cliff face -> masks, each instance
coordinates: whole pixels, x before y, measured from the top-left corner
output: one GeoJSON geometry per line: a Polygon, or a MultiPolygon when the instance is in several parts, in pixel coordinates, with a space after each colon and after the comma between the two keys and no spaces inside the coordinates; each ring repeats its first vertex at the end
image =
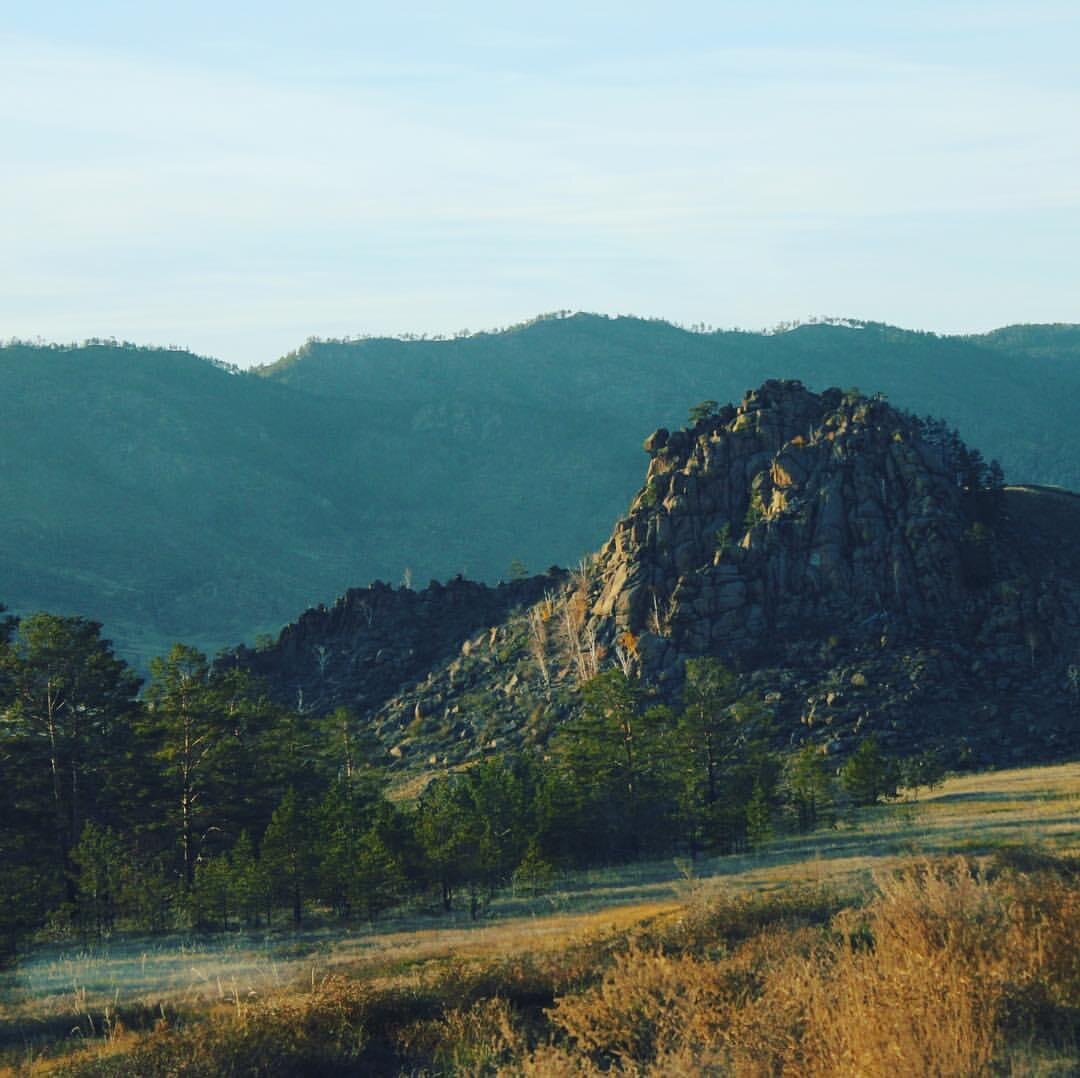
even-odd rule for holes
{"type": "MultiPolygon", "coordinates": [[[[509,748],[540,744],[576,706],[579,683],[614,662],[641,676],[656,698],[677,702],[686,658],[716,654],[738,672],[742,690],[757,695],[774,713],[788,745],[810,740],[841,753],[868,731],[898,754],[938,744],[957,762],[984,763],[1059,757],[1080,747],[1080,497],[1049,488],[1005,488],[997,473],[941,426],[900,412],[881,399],[833,390],[815,395],[796,382],[768,382],[735,405],[713,410],[683,432],[656,431],[644,444],[650,458],[645,484],[599,554],[566,577],[538,578],[510,604],[493,602],[445,625],[436,648],[420,655],[418,642],[430,634],[410,624],[411,607],[383,646],[409,652],[376,692],[337,693],[331,677],[319,703],[346,702],[367,709],[373,728],[403,768],[440,767],[509,748]]],[[[311,618],[294,645],[288,630],[277,650],[311,663],[328,632],[364,599],[345,601],[345,612],[311,618]]],[[[361,626],[363,664],[372,661],[371,627],[361,626]]]]}
{"type": "Polygon", "coordinates": [[[920,434],[920,424],[880,401],[829,391],[819,396],[792,382],[768,382],[741,402],[674,434],[659,430],[646,441],[651,460],[645,487],[599,556],[594,617],[615,631],[648,636],[646,674],[670,672],[684,654],[737,652],[767,638],[805,634],[809,626],[897,618],[914,621],[941,617],[966,599],[962,554],[965,530],[971,526],[946,448],[929,445],[920,434]]]}

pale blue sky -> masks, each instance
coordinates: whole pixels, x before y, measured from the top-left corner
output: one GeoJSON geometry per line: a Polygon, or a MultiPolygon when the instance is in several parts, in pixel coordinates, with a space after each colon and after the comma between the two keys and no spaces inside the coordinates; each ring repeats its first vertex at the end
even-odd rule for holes
{"type": "Polygon", "coordinates": [[[312,335],[476,331],[563,307],[752,328],[810,315],[849,315],[953,333],[1021,321],[1080,321],[1080,4],[1070,3],[547,3],[509,11],[506,4],[229,3],[0,2],[0,335],[64,340],[102,336],[185,346],[243,365],[271,360],[312,335]]]}

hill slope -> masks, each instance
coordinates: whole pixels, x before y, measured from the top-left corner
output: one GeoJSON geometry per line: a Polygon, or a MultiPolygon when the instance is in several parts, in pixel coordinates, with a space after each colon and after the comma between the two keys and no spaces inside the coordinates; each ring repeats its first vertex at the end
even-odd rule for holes
{"type": "Polygon", "coordinates": [[[1080,487],[1080,457],[1072,438],[1080,416],[1076,327],[1014,327],[980,338],[942,338],[879,326],[810,325],[782,334],[690,333],[661,322],[579,315],[451,341],[316,342],[257,374],[236,374],[183,352],[103,346],[55,349],[13,344],[0,349],[0,393],[7,404],[0,442],[5,481],[0,497],[0,601],[17,610],[45,608],[99,617],[127,656],[143,661],[179,638],[210,650],[279,626],[303,608],[374,579],[400,580],[406,567],[419,583],[460,573],[491,582],[505,575],[514,558],[535,569],[574,562],[606,537],[639,473],[641,431],[682,422],[688,405],[705,398],[730,399],[769,376],[798,377],[811,386],[860,385],[884,390],[895,402],[944,416],[1018,480],[1080,487]]]}
{"type": "Polygon", "coordinates": [[[1080,749],[1076,721],[1080,697],[1080,496],[1049,488],[998,486],[968,450],[941,430],[878,400],[834,390],[818,395],[793,382],[773,381],[681,432],[658,431],[646,442],[651,458],[645,485],[599,555],[538,603],[465,637],[456,652],[378,705],[340,659],[358,650],[371,629],[325,615],[304,619],[263,662],[281,683],[315,682],[312,654],[330,655],[333,673],[318,687],[329,706],[343,702],[364,711],[401,766],[419,770],[459,763],[516,745],[539,743],[576,708],[579,682],[616,662],[639,674],[659,700],[677,701],[686,658],[717,654],[739,672],[741,688],[770,709],[792,745],[809,740],[841,753],[870,731],[900,756],[938,744],[954,762],[989,763],[1051,758],[1080,749]]]}
{"type": "Polygon", "coordinates": [[[209,647],[279,623],[285,603],[300,608],[337,582],[366,572],[364,555],[349,556],[366,515],[347,511],[374,487],[364,471],[344,468],[342,447],[350,444],[346,411],[296,395],[259,379],[234,374],[186,353],[101,347],[60,350],[9,347],[0,351],[0,395],[8,404],[0,438],[5,480],[0,492],[0,593],[11,608],[84,613],[102,620],[125,652],[145,658],[179,636],[209,647]]]}

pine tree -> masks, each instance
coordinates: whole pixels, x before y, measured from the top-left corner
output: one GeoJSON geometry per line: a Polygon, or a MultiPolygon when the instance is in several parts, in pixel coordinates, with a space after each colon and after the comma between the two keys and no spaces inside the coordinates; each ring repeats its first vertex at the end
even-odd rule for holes
{"type": "Polygon", "coordinates": [[[818,747],[806,744],[799,753],[789,760],[785,769],[785,783],[787,799],[795,811],[799,831],[805,833],[812,831],[829,818],[833,802],[833,781],[828,770],[825,757],[818,747]]]}
{"type": "Polygon", "coordinates": [[[840,771],[841,783],[856,805],[871,805],[886,797],[895,796],[899,777],[896,765],[884,756],[875,737],[872,735],[863,739],[840,771]]]}
{"type": "Polygon", "coordinates": [[[87,822],[104,819],[110,810],[111,772],[123,752],[140,680],[112,652],[111,644],[100,637],[100,624],[80,617],[64,617],[40,613],[24,618],[10,647],[5,643],[0,660],[11,701],[2,739],[19,747],[21,782],[51,821],[51,842],[54,871],[64,883],[69,902],[76,898],[70,855],[87,822]]]}
{"type": "Polygon", "coordinates": [[[232,875],[227,856],[222,854],[215,856],[201,857],[196,864],[195,883],[191,896],[191,904],[194,926],[199,929],[217,928],[228,930],[230,914],[233,910],[232,899],[232,875]]]}
{"type": "Polygon", "coordinates": [[[71,858],[77,877],[77,903],[78,919],[83,932],[101,938],[112,930],[120,913],[124,870],[128,860],[128,854],[120,838],[112,829],[89,822],[85,825],[79,842],[72,852],[71,858]]]}
{"type": "Polygon", "coordinates": [[[736,679],[717,659],[708,657],[687,660],[683,707],[675,729],[676,757],[681,763],[679,772],[681,817],[693,852],[704,844],[736,850],[747,837],[746,808],[758,783],[770,795],[779,771],[778,760],[770,748],[772,715],[753,698],[738,695],[736,679]]]}
{"type": "Polygon", "coordinates": [[[166,657],[153,660],[145,713],[140,723],[140,733],[148,740],[161,771],[154,784],[166,832],[173,836],[179,849],[182,880],[189,890],[195,883],[195,865],[203,850],[204,839],[221,825],[219,814],[228,801],[225,791],[238,744],[232,711],[235,706],[231,683],[214,678],[204,655],[188,645],[175,644],[166,657]]]}
{"type": "Polygon", "coordinates": [[[255,851],[247,830],[241,832],[229,856],[230,879],[229,883],[233,908],[243,923],[251,927],[258,927],[261,912],[266,908],[268,900],[268,887],[265,872],[255,856],[255,851]]]}
{"type": "Polygon", "coordinates": [[[763,785],[758,781],[754,786],[750,799],[746,805],[745,813],[746,817],[747,839],[751,849],[758,849],[767,843],[773,835],[769,803],[763,785]]]}
{"type": "Polygon", "coordinates": [[[415,819],[416,835],[432,881],[438,888],[443,909],[448,912],[452,909],[456,892],[480,871],[482,829],[460,783],[452,778],[434,780],[420,798],[415,819]]]}
{"type": "Polygon", "coordinates": [[[290,907],[294,925],[301,925],[304,905],[314,873],[314,856],[313,827],[294,790],[290,788],[273,814],[263,837],[260,860],[270,882],[274,903],[290,907]]]}
{"type": "Polygon", "coordinates": [[[580,829],[575,839],[583,850],[603,859],[635,858],[659,836],[667,835],[670,813],[665,780],[665,739],[668,733],[668,714],[665,709],[643,713],[643,692],[639,681],[618,669],[607,670],[585,683],[582,692],[583,701],[579,714],[561,728],[552,745],[555,755],[568,780],[566,789],[577,792],[574,810],[580,829]]]}

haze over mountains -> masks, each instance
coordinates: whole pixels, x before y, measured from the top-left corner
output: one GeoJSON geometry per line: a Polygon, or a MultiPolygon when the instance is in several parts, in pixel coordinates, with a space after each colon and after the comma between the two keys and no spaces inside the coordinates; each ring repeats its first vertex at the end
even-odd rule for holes
{"type": "Polygon", "coordinates": [[[681,427],[689,406],[708,397],[724,403],[769,377],[798,378],[815,390],[835,385],[885,393],[894,404],[943,417],[972,445],[1002,462],[1009,480],[1080,487],[1080,455],[1074,445],[1080,413],[1080,326],[1015,326],[978,337],[941,337],[874,324],[811,324],[782,333],[690,332],[659,321],[580,315],[544,318],[502,332],[445,340],[314,341],[271,366],[242,374],[185,352],[100,345],[61,348],[13,343],[0,350],[0,393],[6,405],[0,447],[5,479],[0,496],[0,600],[16,611],[47,609],[100,618],[122,652],[142,663],[178,638],[210,650],[278,628],[306,607],[378,578],[398,583],[407,569],[416,584],[461,573],[489,582],[508,575],[515,558],[537,572],[553,563],[570,564],[602,543],[640,481],[643,437],[658,426],[681,427]]]}

